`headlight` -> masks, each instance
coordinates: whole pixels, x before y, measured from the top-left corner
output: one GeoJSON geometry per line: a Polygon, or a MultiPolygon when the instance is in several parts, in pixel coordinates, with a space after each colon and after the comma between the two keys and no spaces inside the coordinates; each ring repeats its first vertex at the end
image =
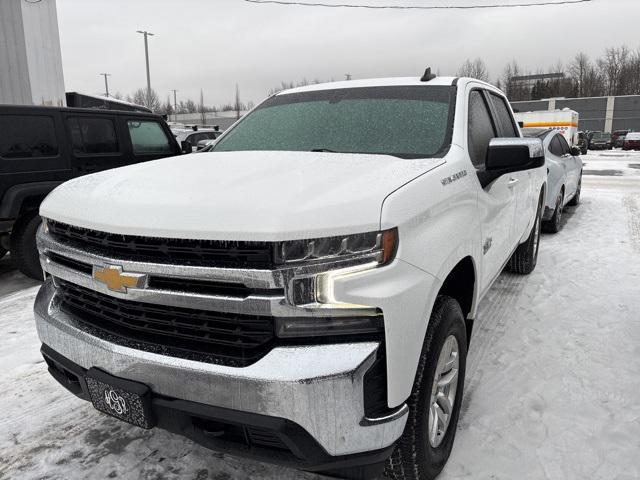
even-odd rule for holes
{"type": "Polygon", "coordinates": [[[365,257],[379,264],[389,263],[393,258],[397,244],[397,229],[392,229],[381,232],[371,232],[351,235],[281,242],[277,247],[275,257],[276,264],[291,266],[298,264],[310,264],[331,261],[340,261],[365,257]]]}
{"type": "Polygon", "coordinates": [[[279,261],[286,266],[299,267],[288,285],[287,297],[290,304],[315,308],[327,308],[352,309],[371,308],[367,306],[344,303],[337,300],[334,293],[335,279],[359,273],[385,265],[392,261],[396,253],[398,241],[398,232],[396,228],[385,231],[309,240],[285,242],[279,246],[280,257],[279,261]],[[310,268],[310,272],[305,272],[305,267],[310,268]]]}

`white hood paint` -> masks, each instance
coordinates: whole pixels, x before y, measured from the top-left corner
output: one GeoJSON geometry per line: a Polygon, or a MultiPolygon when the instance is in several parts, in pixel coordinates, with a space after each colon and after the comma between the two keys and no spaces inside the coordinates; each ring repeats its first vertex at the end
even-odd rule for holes
{"type": "Polygon", "coordinates": [[[278,151],[274,152],[243,151],[237,152],[203,153],[173,157],[106,171],[74,179],[56,188],[41,204],[41,216],[82,227],[115,233],[177,238],[272,241],[327,236],[376,230],[380,225],[380,211],[383,200],[391,192],[425,172],[443,163],[443,159],[406,160],[384,155],[344,154],[278,151]]]}

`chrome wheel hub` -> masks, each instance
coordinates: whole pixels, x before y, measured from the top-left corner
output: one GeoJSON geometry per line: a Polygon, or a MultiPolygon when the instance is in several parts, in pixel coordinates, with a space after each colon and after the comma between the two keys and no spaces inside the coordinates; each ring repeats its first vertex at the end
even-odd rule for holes
{"type": "Polygon", "coordinates": [[[435,370],[429,406],[428,429],[429,443],[433,448],[437,448],[442,442],[447,432],[451,419],[456,398],[459,368],[459,348],[457,340],[453,335],[449,335],[445,341],[440,352],[435,370]]]}

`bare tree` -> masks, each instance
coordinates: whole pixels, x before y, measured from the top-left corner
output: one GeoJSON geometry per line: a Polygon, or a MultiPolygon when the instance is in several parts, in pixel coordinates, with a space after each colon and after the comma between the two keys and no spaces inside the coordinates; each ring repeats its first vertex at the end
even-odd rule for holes
{"type": "Polygon", "coordinates": [[[151,88],[150,93],[147,97],[147,88],[139,88],[133,93],[132,100],[133,104],[141,105],[145,106],[154,112],[159,111],[161,107],[161,102],[158,95],[156,91],[151,88]]]}
{"type": "Polygon", "coordinates": [[[469,77],[484,81],[489,81],[489,75],[488,70],[483,60],[479,57],[474,60],[467,59],[460,68],[457,73],[457,76],[462,77],[469,77]]]}
{"type": "Polygon", "coordinates": [[[605,93],[608,95],[617,95],[624,91],[624,87],[621,81],[621,77],[626,65],[629,60],[630,54],[629,49],[625,46],[620,47],[606,48],[604,57],[598,60],[598,65],[602,72],[605,82],[605,93]]]}

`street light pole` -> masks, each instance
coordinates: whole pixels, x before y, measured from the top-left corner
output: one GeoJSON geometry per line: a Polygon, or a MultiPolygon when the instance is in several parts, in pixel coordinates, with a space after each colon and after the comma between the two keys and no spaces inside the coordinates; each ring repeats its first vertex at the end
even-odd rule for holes
{"type": "Polygon", "coordinates": [[[98,75],[104,76],[105,87],[106,97],[110,97],[109,96],[108,82],[107,77],[112,75],[108,73],[101,73],[98,75]]]}
{"type": "Polygon", "coordinates": [[[151,94],[150,73],[149,63],[148,44],[148,36],[154,36],[154,34],[146,31],[138,31],[136,32],[144,35],[145,55],[146,64],[147,86],[147,107],[151,109],[151,94]]]}
{"type": "Polygon", "coordinates": [[[171,90],[172,92],[173,90],[174,100],[174,121],[178,122],[177,121],[177,99],[176,94],[177,90],[175,89],[171,90]]]}

